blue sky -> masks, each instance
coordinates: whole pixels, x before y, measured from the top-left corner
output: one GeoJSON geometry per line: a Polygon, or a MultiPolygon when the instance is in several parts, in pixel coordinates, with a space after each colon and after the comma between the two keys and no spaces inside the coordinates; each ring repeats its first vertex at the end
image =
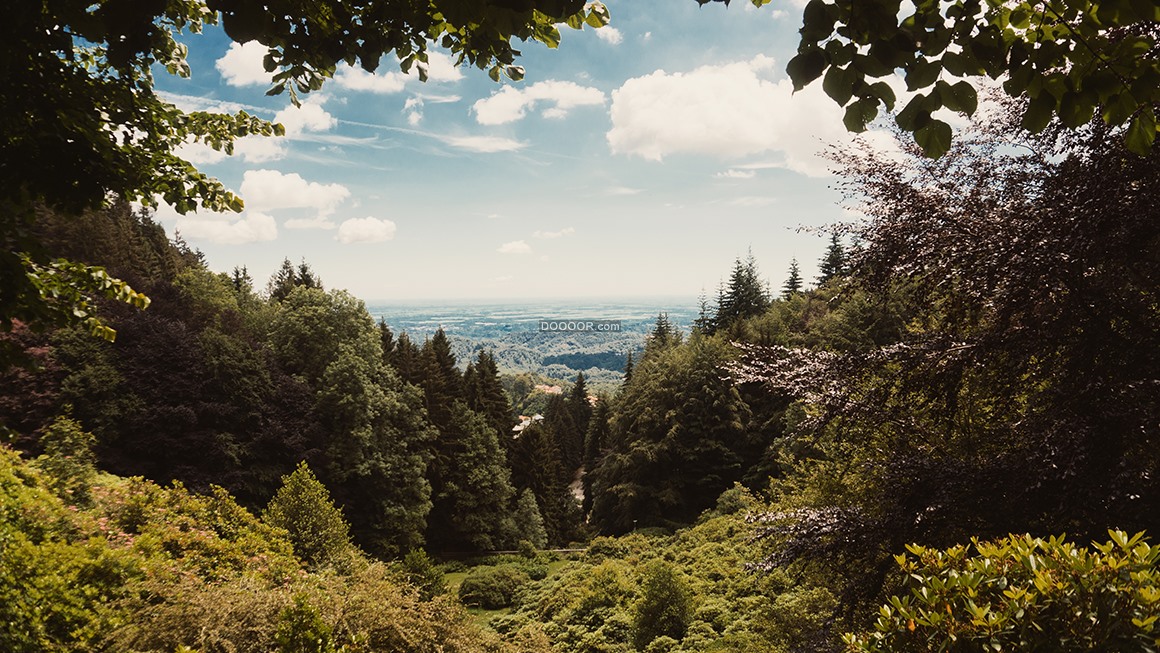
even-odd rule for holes
{"type": "Polygon", "coordinates": [[[164,225],[204,252],[212,269],[223,271],[245,264],[261,287],[284,258],[307,260],[329,288],[345,288],[369,302],[509,298],[695,296],[704,288],[710,296],[735,259],[751,249],[775,290],[795,256],[810,279],[826,243],[822,235],[797,231],[846,219],[824,161],[814,155],[826,143],[847,143],[839,109],[814,86],[794,96],[783,69],[796,48],[802,1],[787,0],[759,9],[739,0],[728,8],[716,2],[700,8],[693,0],[611,0],[612,25],[602,30],[562,28],[563,43],[554,51],[533,42],[523,45],[524,81],[494,83],[478,68],[453,69],[447,56],[433,52],[428,83],[400,73],[395,62],[385,60],[376,75],[344,69],[296,110],[285,97],[266,97],[260,45],[237,46],[216,29],[188,38],[192,78],[184,80],[158,74],[157,87],[183,109],[244,109],[286,125],[285,139],[245,139],[231,158],[198,146],[184,150],[189,159],[245,198],[245,213],[178,216],[163,207],[157,214],[164,225]]]}

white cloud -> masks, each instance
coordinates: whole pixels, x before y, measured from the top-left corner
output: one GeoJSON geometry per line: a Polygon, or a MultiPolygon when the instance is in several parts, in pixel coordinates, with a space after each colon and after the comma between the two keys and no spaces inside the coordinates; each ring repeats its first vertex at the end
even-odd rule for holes
{"type": "Polygon", "coordinates": [[[617,45],[623,42],[623,34],[615,28],[610,26],[605,26],[595,30],[596,35],[602,40],[612,45],[617,45]]]}
{"type": "Polygon", "coordinates": [[[360,91],[381,94],[390,94],[402,91],[406,82],[406,76],[397,71],[382,73],[369,73],[359,67],[344,67],[339,69],[334,78],[334,83],[339,87],[354,91],[360,91]]]}
{"type": "Polygon", "coordinates": [[[478,123],[486,125],[492,125],[508,123],[523,118],[527,112],[541,102],[551,104],[542,111],[545,118],[563,118],[570,109],[580,106],[603,106],[606,101],[604,93],[596,88],[581,86],[569,81],[548,80],[525,87],[506,86],[489,97],[476,101],[472,108],[478,123]]]}
{"type": "Polygon", "coordinates": [[[718,178],[737,179],[750,179],[756,176],[756,170],[752,169],[744,169],[732,168],[723,172],[716,173],[714,176],[718,178]]]}
{"type": "Polygon", "coordinates": [[[555,232],[537,231],[533,233],[533,237],[539,239],[554,239],[574,235],[575,231],[574,227],[568,227],[555,232]]]}
{"type": "Polygon", "coordinates": [[[260,169],[245,171],[240,191],[250,209],[267,210],[290,208],[314,208],[323,216],[328,215],[350,196],[350,190],[339,184],[323,184],[307,181],[297,174],[284,174],[275,170],[260,169]]]}
{"type": "Polygon", "coordinates": [[[272,240],[277,237],[277,226],[273,217],[260,212],[248,211],[237,220],[217,219],[210,217],[198,217],[193,214],[177,218],[176,228],[184,238],[191,240],[202,240],[220,244],[242,244],[272,240]]]}
{"type": "Polygon", "coordinates": [[[630,196],[640,194],[644,189],[621,186],[615,186],[606,189],[607,194],[613,196],[630,196]]]}
{"type": "Polygon", "coordinates": [[[323,108],[323,104],[329,99],[326,95],[319,94],[310,96],[297,107],[291,105],[280,111],[274,116],[274,122],[281,123],[285,128],[287,136],[293,137],[308,131],[313,132],[324,132],[334,128],[337,124],[337,119],[323,108]]]}
{"type": "Polygon", "coordinates": [[[490,153],[516,151],[525,147],[526,143],[508,138],[489,136],[458,136],[436,135],[434,136],[449,146],[468,151],[480,153],[490,153]]]}
{"type": "Polygon", "coordinates": [[[782,166],[814,177],[827,175],[826,163],[815,155],[829,142],[848,142],[851,137],[841,124],[842,110],[826,96],[817,83],[794,95],[790,80],[770,81],[781,74],[773,59],[761,54],[752,60],[699,68],[687,73],[667,73],[661,70],[642,77],[630,79],[612,93],[611,116],[613,126],[606,136],[612,151],[658,161],[673,154],[706,155],[726,160],[767,153],[780,153],[782,166]]]}
{"type": "Polygon", "coordinates": [[[385,242],[394,238],[396,231],[396,224],[389,220],[385,220],[372,217],[347,219],[339,226],[336,240],[344,244],[385,242]]]}
{"type": "MultiPolygon", "coordinates": [[[[357,66],[344,66],[338,70],[333,80],[337,86],[351,90],[381,94],[389,94],[401,92],[409,82],[419,83],[418,67],[425,66],[427,70],[428,82],[443,83],[459,81],[463,76],[460,69],[454,65],[454,60],[449,56],[437,51],[428,50],[428,64],[416,63],[409,73],[404,74],[398,69],[385,71],[381,69],[372,74],[357,66]]],[[[456,101],[460,98],[456,97],[452,101],[456,101]]]]}
{"type": "Polygon", "coordinates": [[[423,118],[423,114],[424,100],[418,96],[412,96],[405,101],[404,108],[404,113],[406,116],[408,124],[413,127],[419,125],[423,118]]]}
{"type": "Polygon", "coordinates": [[[530,246],[523,240],[519,240],[506,243],[497,248],[497,251],[503,254],[527,254],[532,251],[530,246]]]}
{"type": "Polygon", "coordinates": [[[262,62],[268,51],[267,47],[256,41],[252,41],[242,45],[231,43],[226,54],[215,62],[215,66],[222,75],[227,84],[234,86],[265,85],[271,84],[272,73],[265,72],[262,62]]]}

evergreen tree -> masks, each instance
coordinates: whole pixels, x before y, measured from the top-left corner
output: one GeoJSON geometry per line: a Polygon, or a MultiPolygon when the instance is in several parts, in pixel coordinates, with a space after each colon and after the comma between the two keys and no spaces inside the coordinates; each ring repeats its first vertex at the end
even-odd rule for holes
{"type": "Polygon", "coordinates": [[[833,279],[846,274],[847,256],[837,231],[833,231],[826,252],[820,262],[818,282],[819,286],[833,279]]]}
{"type": "Polygon", "coordinates": [[[734,353],[730,347],[717,339],[696,335],[684,345],[670,348],[641,362],[635,372],[633,383],[623,389],[613,411],[607,451],[593,472],[591,522],[603,533],[624,534],[635,525],[661,525],[676,522],[690,523],[701,511],[713,505],[718,495],[742,476],[751,445],[745,436],[751,413],[735,386],[722,378],[721,369],[734,353]]]}
{"type": "Polygon", "coordinates": [[[484,415],[488,423],[496,432],[504,449],[508,449],[511,440],[512,428],[516,423],[514,412],[508,396],[501,382],[494,356],[489,351],[480,351],[474,364],[468,367],[472,370],[470,383],[465,372],[464,390],[467,403],[470,408],[484,415]]]}
{"type": "Polygon", "coordinates": [[[389,364],[393,356],[396,344],[393,333],[384,320],[381,318],[378,324],[380,344],[383,352],[384,362],[389,364]]]}
{"type": "Polygon", "coordinates": [[[586,432],[587,432],[593,409],[588,393],[586,379],[583,372],[579,372],[567,399],[567,405],[580,436],[581,443],[586,432]]]}
{"type": "Polygon", "coordinates": [[[653,330],[648,334],[643,359],[655,353],[676,345],[680,343],[681,337],[679,332],[672,324],[666,312],[660,312],[657,317],[653,330]]]}
{"type": "Polygon", "coordinates": [[[296,555],[314,569],[337,562],[350,548],[349,528],[341,512],[334,504],[327,489],[316,477],[303,460],[292,474],[283,477],[282,484],[267,506],[263,514],[263,519],[266,523],[287,530],[296,555]]]}
{"type": "Polygon", "coordinates": [[[583,514],[587,517],[591,511],[592,505],[592,490],[593,472],[598,466],[608,445],[610,431],[609,422],[610,416],[609,399],[605,397],[599,397],[594,408],[585,437],[583,465],[585,471],[582,477],[582,486],[584,494],[582,505],[583,514]]]}
{"type": "Polygon", "coordinates": [[[460,551],[482,551],[494,549],[505,543],[505,523],[515,492],[511,484],[504,453],[499,444],[496,432],[488,425],[485,417],[471,410],[461,401],[455,401],[450,408],[450,422],[441,433],[428,475],[432,488],[432,509],[428,519],[428,543],[436,549],[460,551]]]}
{"type": "Polygon", "coordinates": [[[267,293],[273,300],[284,301],[296,287],[323,289],[322,282],[303,259],[297,267],[293,265],[288,258],[285,258],[280,267],[271,278],[267,286],[267,293]]]}
{"type": "Polygon", "coordinates": [[[761,281],[754,256],[750,252],[745,260],[736,259],[729,281],[719,295],[718,305],[715,320],[715,329],[726,329],[741,320],[760,315],[770,306],[770,300],[766,285],[761,281]]]}
{"type": "Polygon", "coordinates": [[[398,337],[392,350],[385,355],[391,367],[395,369],[404,381],[413,385],[420,386],[424,378],[421,349],[409,336],[406,332],[401,332],[398,337]]]}
{"type": "Polygon", "coordinates": [[[711,335],[715,329],[715,315],[710,311],[705,293],[702,289],[699,299],[699,310],[698,317],[694,320],[693,327],[697,330],[704,334],[711,335]]]}
{"type": "Polygon", "coordinates": [[[633,353],[631,351],[627,353],[624,369],[624,373],[622,385],[627,386],[632,377],[634,369],[633,353]]]}
{"type": "Polygon", "coordinates": [[[535,421],[523,429],[515,440],[511,452],[512,481],[518,490],[529,490],[534,496],[541,513],[550,543],[565,543],[572,537],[579,524],[580,510],[566,480],[559,450],[555,443],[555,436],[547,429],[542,421],[535,421]]]}
{"type": "Polygon", "coordinates": [[[789,275],[782,288],[782,298],[788,300],[803,290],[803,281],[800,274],[799,265],[795,258],[791,260],[789,275]]]}
{"type": "Polygon", "coordinates": [[[570,483],[574,474],[582,465],[583,439],[584,433],[576,422],[567,398],[561,394],[554,394],[549,397],[544,409],[542,424],[547,433],[550,433],[558,451],[561,468],[561,482],[570,483]]]}
{"type": "Polygon", "coordinates": [[[456,360],[444,330],[440,327],[432,337],[424,343],[421,356],[422,374],[420,384],[424,390],[428,414],[432,422],[438,427],[443,428],[450,422],[452,402],[464,399],[462,376],[458,369],[456,360]]]}
{"type": "Polygon", "coordinates": [[[534,548],[543,550],[548,544],[548,536],[540,509],[537,504],[535,496],[531,490],[525,488],[520,492],[513,515],[515,542],[526,541],[531,543],[534,548]]]}

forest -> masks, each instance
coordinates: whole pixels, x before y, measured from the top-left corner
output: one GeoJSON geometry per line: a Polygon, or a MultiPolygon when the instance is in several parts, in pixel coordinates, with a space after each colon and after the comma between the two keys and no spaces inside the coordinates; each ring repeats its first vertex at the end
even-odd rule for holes
{"type": "MultiPolygon", "coordinates": [[[[264,284],[242,267],[222,273],[130,199],[164,188],[177,201],[228,204],[238,199],[174,160],[163,139],[120,147],[90,136],[91,123],[52,115],[72,143],[47,139],[38,118],[6,98],[0,110],[16,117],[4,155],[39,142],[89,150],[74,163],[116,162],[95,176],[54,168],[54,178],[2,165],[6,251],[0,258],[0,648],[10,651],[266,652],[417,651],[693,652],[698,651],[1153,651],[1160,648],[1160,514],[1160,221],[1154,195],[1160,179],[1160,154],[1154,152],[1158,14],[1145,3],[1043,3],[1043,12],[957,3],[943,16],[925,3],[897,27],[889,3],[871,2],[870,26],[846,4],[813,0],[805,10],[801,53],[788,66],[795,83],[821,79],[858,132],[894,94],[860,77],[888,64],[931,92],[897,114],[894,145],[832,148],[827,155],[856,220],[829,228],[818,279],[805,280],[795,260],[775,290],[753,257],[740,257],[687,332],[662,313],[612,391],[594,391],[581,373],[535,404],[486,349],[459,361],[442,330],[420,341],[370,316],[364,302],[289,260],[264,284]],[[989,95],[924,78],[932,59],[965,75],[1009,72],[1008,87],[989,95]],[[974,117],[950,139],[933,113],[943,106],[974,117]],[[1078,39],[1100,56],[1082,59],[1056,44],[1078,39]],[[923,26],[935,43],[895,38],[923,26]],[[982,15],[986,30],[954,30],[982,15]]],[[[420,60],[427,35],[442,32],[467,63],[517,77],[509,38],[559,40],[554,24],[606,23],[603,5],[536,1],[474,5],[394,18],[386,37],[323,45],[232,2],[211,3],[233,38],[259,37],[278,50],[283,92],[307,94],[342,58],[420,60]],[[456,23],[506,26],[476,33],[456,23]]],[[[69,59],[23,52],[33,73],[19,82],[49,94],[86,86],[142,94],[156,112],[139,59],[176,46],[157,35],[101,31],[113,9],[85,20],[21,9],[46,25],[18,43],[52,41],[57,22],[108,46],[101,64],[125,74],[68,78],[75,87],[41,88],[69,59]]],[[[230,133],[276,128],[243,115],[146,125],[147,108],[123,119],[132,126],[230,142],[230,133]]],[[[170,25],[190,20],[174,3],[145,22],[170,25]]]]}

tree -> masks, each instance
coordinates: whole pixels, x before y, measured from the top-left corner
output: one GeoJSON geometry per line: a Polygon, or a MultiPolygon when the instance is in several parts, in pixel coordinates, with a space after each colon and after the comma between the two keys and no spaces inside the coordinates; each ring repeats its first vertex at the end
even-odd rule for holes
{"type": "MultiPolygon", "coordinates": [[[[977,110],[977,88],[969,81],[956,78],[1006,77],[1002,89],[1011,97],[1026,99],[1020,125],[1034,134],[1041,131],[1056,117],[1067,128],[1079,128],[1097,116],[1111,127],[1127,126],[1122,135],[1129,150],[1142,155],[1150,151],[1158,130],[1154,107],[1160,100],[1160,61],[1156,60],[1159,14],[1154,3],[1113,0],[1029,0],[1010,3],[963,0],[947,3],[919,2],[903,13],[896,0],[836,2],[813,0],[805,7],[798,53],[786,66],[796,91],[822,77],[825,93],[846,110],[844,122],[848,130],[861,133],[876,116],[880,105],[893,112],[897,97],[887,82],[871,80],[902,72],[908,91],[919,91],[896,116],[897,127],[912,134],[927,156],[939,157],[951,147],[951,126],[931,114],[943,108],[969,116],[977,110]]],[[[752,0],[757,7],[771,0],[752,0]]]]}
{"type": "Polygon", "coordinates": [[[985,539],[1013,533],[1062,532],[1086,541],[1098,537],[1111,525],[1136,531],[1160,529],[1160,489],[1154,477],[1160,401],[1143,389],[1159,368],[1160,326],[1157,315],[1160,263],[1153,248],[1160,240],[1160,214],[1147,188],[1160,178],[1160,155],[1134,156],[1101,120],[1079,134],[1057,129],[1032,137],[1009,125],[967,132],[946,156],[932,162],[910,143],[897,161],[865,150],[838,154],[851,195],[862,198],[868,220],[862,225],[850,283],[875,304],[904,306],[893,340],[814,350],[774,347],[755,357],[749,380],[764,380],[771,389],[802,401],[805,409],[792,438],[799,448],[781,487],[811,501],[786,508],[769,533],[777,542],[776,565],[807,557],[830,578],[850,581],[842,590],[847,606],[874,600],[893,564],[890,557],[912,541],[943,548],[972,536],[985,539]]]}
{"type": "Polygon", "coordinates": [[[657,560],[645,567],[641,584],[641,597],[635,608],[633,618],[633,642],[637,650],[644,651],[652,641],[660,637],[669,637],[679,642],[684,636],[693,615],[692,596],[687,584],[681,574],[666,562],[657,560]]]}
{"type": "Polygon", "coordinates": [[[762,314],[769,306],[770,301],[769,294],[759,275],[755,259],[751,251],[743,262],[741,258],[736,259],[730,278],[720,294],[714,322],[716,330],[728,329],[739,321],[762,314]]]}
{"type": "Polygon", "coordinates": [[[302,460],[293,473],[283,477],[283,483],[268,504],[263,514],[263,520],[270,525],[284,529],[288,532],[296,554],[313,569],[336,563],[350,548],[349,528],[340,510],[334,505],[326,488],[315,476],[306,463],[302,460]]]}
{"type": "Polygon", "coordinates": [[[496,432],[506,451],[510,442],[511,430],[516,421],[509,398],[500,380],[498,368],[494,356],[484,349],[477,356],[469,381],[466,372],[464,378],[465,393],[467,404],[471,409],[484,415],[490,425],[496,432]]]}
{"type": "Polygon", "coordinates": [[[455,401],[450,407],[450,421],[440,434],[428,474],[432,487],[432,508],[428,520],[428,541],[432,547],[450,551],[484,551],[496,549],[505,543],[505,523],[515,494],[506,465],[505,454],[498,441],[498,437],[482,415],[471,410],[461,401],[455,401]]]}
{"type": "Polygon", "coordinates": [[[803,281],[801,277],[800,269],[797,261],[795,257],[791,262],[789,270],[789,274],[782,288],[782,298],[788,300],[803,290],[803,281]]]}
{"type": "Polygon", "coordinates": [[[155,70],[188,78],[187,47],[175,37],[220,22],[229,36],[240,44],[256,40],[269,49],[263,65],[272,76],[272,93],[288,92],[295,103],[299,94],[319,89],[343,62],[373,72],[388,53],[398,58],[404,72],[414,67],[425,80],[428,44],[437,43],[464,62],[486,69],[497,82],[501,72],[517,80],[523,75],[510,39],[534,40],[555,48],[561,37],[556,25],[601,27],[609,20],[605,6],[580,0],[513,0],[467,3],[444,0],[420,4],[389,0],[362,3],[332,0],[293,7],[260,5],[242,0],[160,0],[146,4],[65,0],[49,3],[24,2],[13,8],[0,33],[0,68],[8,90],[0,100],[0,115],[7,116],[0,131],[0,228],[5,245],[0,250],[0,326],[10,330],[13,319],[44,327],[80,323],[107,340],[115,335],[94,313],[94,299],[107,297],[145,306],[147,299],[100,269],[55,259],[40,240],[36,224],[44,207],[70,215],[104,206],[111,197],[155,207],[159,197],[182,213],[192,210],[241,211],[244,203],[219,182],[201,173],[175,151],[193,140],[232,154],[234,139],[253,134],[282,135],[282,127],[241,112],[231,115],[202,112],[184,113],[153,92],[155,70]]]}
{"type": "Polygon", "coordinates": [[[304,260],[297,266],[293,265],[288,258],[284,258],[280,268],[276,271],[267,284],[267,294],[272,300],[283,301],[296,287],[317,288],[322,289],[322,282],[314,273],[308,263],[304,260]]]}
{"type": "Polygon", "coordinates": [[[847,257],[837,232],[835,230],[831,235],[830,242],[824,255],[819,263],[819,276],[817,282],[819,286],[833,279],[845,275],[847,266],[847,257]]]}

